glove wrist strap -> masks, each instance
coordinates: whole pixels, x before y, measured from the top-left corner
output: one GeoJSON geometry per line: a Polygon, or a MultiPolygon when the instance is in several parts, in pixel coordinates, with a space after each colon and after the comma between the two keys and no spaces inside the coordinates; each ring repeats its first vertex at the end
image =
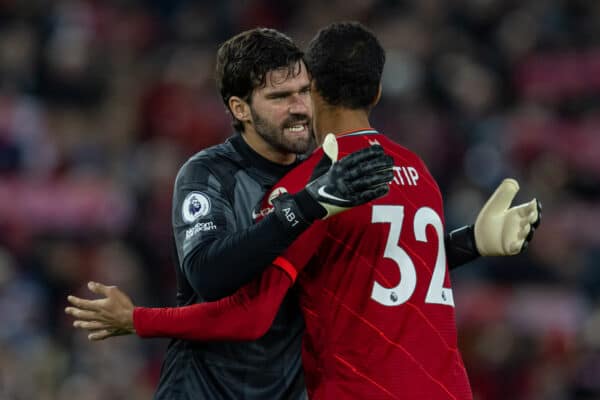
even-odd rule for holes
{"type": "Polygon", "coordinates": [[[474,225],[469,225],[452,231],[446,235],[445,242],[446,251],[449,269],[451,269],[467,263],[479,257],[480,255],[479,251],[477,250],[474,233],[474,225]]]}
{"type": "Polygon", "coordinates": [[[315,220],[324,218],[327,214],[327,210],[321,205],[317,202],[307,189],[303,189],[303,190],[291,196],[294,200],[301,212],[304,217],[311,223],[315,220]]]}
{"type": "Polygon", "coordinates": [[[318,219],[320,215],[324,216],[326,212],[309,194],[303,189],[301,192],[293,195],[286,194],[279,196],[273,200],[274,214],[289,231],[303,231],[309,227],[314,220],[318,219]],[[323,209],[318,211],[317,207],[323,209]],[[311,202],[315,205],[311,207],[311,202]]]}

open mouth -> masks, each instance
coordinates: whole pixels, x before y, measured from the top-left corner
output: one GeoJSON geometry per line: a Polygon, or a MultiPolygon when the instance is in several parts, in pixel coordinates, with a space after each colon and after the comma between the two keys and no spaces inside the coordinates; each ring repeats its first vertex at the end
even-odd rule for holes
{"type": "Polygon", "coordinates": [[[299,123],[285,128],[284,127],[284,131],[294,134],[296,134],[304,132],[308,130],[308,125],[305,123],[299,123]]]}

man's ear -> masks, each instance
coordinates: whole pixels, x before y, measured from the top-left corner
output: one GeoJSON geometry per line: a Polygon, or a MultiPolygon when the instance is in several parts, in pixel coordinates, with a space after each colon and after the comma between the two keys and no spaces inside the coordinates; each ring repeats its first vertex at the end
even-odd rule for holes
{"type": "Polygon", "coordinates": [[[250,106],[246,101],[241,98],[237,96],[231,96],[228,101],[229,108],[231,113],[234,118],[242,122],[246,122],[250,121],[251,117],[250,106]]]}

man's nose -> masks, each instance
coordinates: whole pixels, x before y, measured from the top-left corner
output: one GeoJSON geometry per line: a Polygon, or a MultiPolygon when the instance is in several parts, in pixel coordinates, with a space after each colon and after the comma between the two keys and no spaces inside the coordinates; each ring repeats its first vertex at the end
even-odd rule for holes
{"type": "Polygon", "coordinates": [[[294,94],[296,95],[291,96],[289,110],[290,114],[308,114],[310,111],[310,100],[307,96],[303,96],[298,94],[294,94]]]}

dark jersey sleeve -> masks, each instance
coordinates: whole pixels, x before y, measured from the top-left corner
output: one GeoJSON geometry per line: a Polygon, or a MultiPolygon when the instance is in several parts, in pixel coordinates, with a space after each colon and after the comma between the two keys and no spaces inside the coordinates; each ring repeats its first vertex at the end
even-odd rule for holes
{"type": "Polygon", "coordinates": [[[225,297],[252,280],[261,272],[302,233],[303,229],[292,229],[280,221],[273,213],[256,224],[245,227],[238,226],[234,217],[234,201],[231,197],[231,189],[203,162],[188,163],[182,170],[176,181],[173,202],[173,226],[178,256],[182,270],[193,289],[205,300],[213,300],[225,297]]]}

